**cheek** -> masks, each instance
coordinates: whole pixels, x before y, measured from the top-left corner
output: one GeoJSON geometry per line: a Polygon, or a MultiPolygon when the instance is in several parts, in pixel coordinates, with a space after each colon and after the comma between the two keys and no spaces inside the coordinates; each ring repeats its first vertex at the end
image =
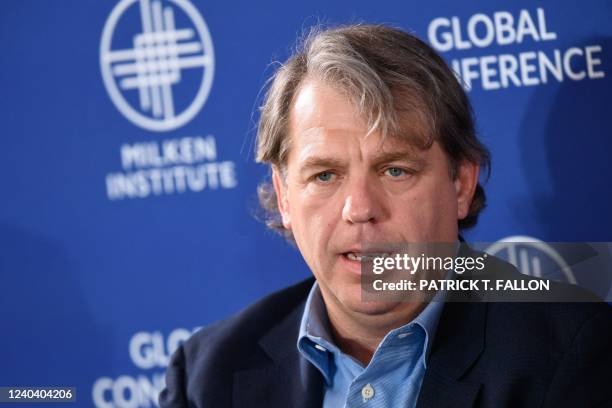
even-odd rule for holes
{"type": "Polygon", "coordinates": [[[425,183],[405,193],[401,200],[394,200],[393,214],[397,214],[391,225],[401,226],[403,233],[403,240],[407,242],[421,242],[436,241],[448,239],[454,239],[452,231],[457,222],[457,208],[456,195],[451,183],[425,183]]]}
{"type": "Polygon", "coordinates": [[[300,248],[310,252],[315,248],[323,246],[328,241],[333,231],[334,221],[337,219],[339,211],[335,202],[329,198],[323,199],[318,195],[309,194],[306,190],[296,194],[291,197],[292,205],[291,213],[293,233],[300,248]]]}
{"type": "Polygon", "coordinates": [[[318,189],[311,186],[307,186],[301,189],[297,189],[293,197],[293,201],[299,209],[300,215],[300,221],[308,225],[315,224],[320,227],[326,224],[330,224],[337,216],[341,214],[341,195],[338,188],[334,188],[318,189]]]}

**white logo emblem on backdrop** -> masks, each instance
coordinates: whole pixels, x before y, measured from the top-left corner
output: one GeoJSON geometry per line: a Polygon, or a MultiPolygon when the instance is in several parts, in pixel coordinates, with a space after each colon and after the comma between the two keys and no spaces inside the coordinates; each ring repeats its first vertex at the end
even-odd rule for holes
{"type": "Polygon", "coordinates": [[[538,239],[527,236],[510,236],[499,241],[489,246],[485,251],[489,254],[499,256],[505,259],[519,269],[523,274],[540,278],[550,278],[555,279],[564,278],[568,283],[577,284],[574,274],[572,270],[562,256],[556,250],[546,243],[538,239]],[[552,262],[564,276],[543,276],[542,265],[545,262],[552,262]]]}
{"type": "Polygon", "coordinates": [[[199,112],[206,100],[212,84],[214,69],[214,56],[212,40],[205,22],[195,7],[187,0],[122,0],[115,6],[107,20],[103,30],[100,48],[100,61],[103,80],[112,101],[122,114],[136,125],[151,131],[167,131],[175,129],[187,123],[199,112]],[[121,18],[128,13],[138,13],[141,26],[133,29],[134,33],[131,48],[113,48],[113,36],[119,26],[124,33],[127,23],[121,18]],[[186,105],[182,108],[175,109],[177,100],[176,88],[186,74],[197,74],[198,82],[197,89],[191,101],[179,100],[186,105]],[[180,25],[174,21],[181,21],[180,25]]]}

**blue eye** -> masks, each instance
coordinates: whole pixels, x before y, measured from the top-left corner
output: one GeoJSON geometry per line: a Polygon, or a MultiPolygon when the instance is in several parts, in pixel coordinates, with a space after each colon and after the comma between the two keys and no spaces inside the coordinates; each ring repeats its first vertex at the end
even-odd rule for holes
{"type": "Polygon", "coordinates": [[[389,175],[393,177],[399,177],[405,174],[406,173],[405,170],[402,169],[397,167],[391,167],[386,170],[389,175]]]}
{"type": "Polygon", "coordinates": [[[319,173],[316,177],[318,181],[325,182],[326,182],[330,181],[333,175],[333,173],[328,171],[324,171],[324,172],[319,173]]]}

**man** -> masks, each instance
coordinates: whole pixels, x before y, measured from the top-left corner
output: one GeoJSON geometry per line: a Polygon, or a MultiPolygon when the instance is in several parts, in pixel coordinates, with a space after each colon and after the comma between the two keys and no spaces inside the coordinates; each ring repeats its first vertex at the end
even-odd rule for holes
{"type": "Polygon", "coordinates": [[[296,244],[317,281],[311,279],[266,298],[233,317],[198,332],[175,352],[167,374],[167,388],[160,394],[161,407],[310,407],[426,407],[603,406],[612,402],[607,378],[611,372],[612,317],[608,306],[595,303],[448,303],[438,302],[362,301],[362,263],[381,253],[375,246],[397,243],[457,243],[460,230],[474,225],[486,200],[478,181],[480,168],[488,170],[489,154],[476,137],[469,102],[456,77],[430,47],[410,34],[386,26],[357,25],[312,32],[299,50],[275,75],[262,108],[258,134],[258,161],[272,164],[272,184],[260,187],[261,204],[271,212],[268,223],[296,244]]]}

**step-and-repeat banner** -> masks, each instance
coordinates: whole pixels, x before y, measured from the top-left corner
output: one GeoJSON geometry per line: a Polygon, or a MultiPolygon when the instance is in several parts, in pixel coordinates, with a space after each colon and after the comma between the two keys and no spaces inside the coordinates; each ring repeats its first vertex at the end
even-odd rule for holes
{"type": "Polygon", "coordinates": [[[171,352],[196,329],[235,312],[265,294],[310,275],[298,252],[256,220],[256,186],[269,172],[253,161],[253,143],[262,87],[279,62],[286,59],[297,37],[312,25],[357,22],[388,23],[414,32],[438,50],[466,83],[476,113],[479,135],[492,151],[493,172],[486,186],[490,203],[476,228],[465,235],[470,240],[496,242],[495,251],[509,253],[528,274],[531,257],[564,258],[542,241],[612,241],[610,162],[612,127],[612,5],[606,1],[486,1],[462,2],[439,0],[406,2],[357,0],[350,1],[254,2],[170,0],[4,1],[0,12],[0,156],[0,386],[76,386],[78,407],[154,407],[171,352]],[[511,241],[522,241],[522,248],[516,248],[511,241]]]}

